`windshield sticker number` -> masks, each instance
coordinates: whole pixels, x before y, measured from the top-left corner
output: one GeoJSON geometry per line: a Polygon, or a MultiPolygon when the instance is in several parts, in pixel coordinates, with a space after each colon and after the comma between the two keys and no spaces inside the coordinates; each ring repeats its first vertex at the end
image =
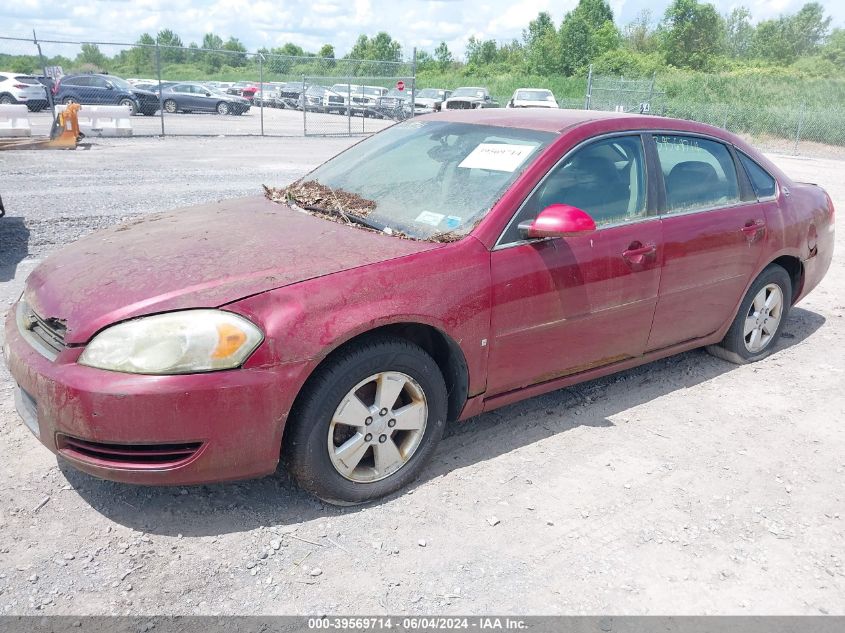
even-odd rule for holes
{"type": "Polygon", "coordinates": [[[514,172],[536,148],[532,145],[523,145],[492,143],[481,143],[459,164],[459,167],[469,169],[482,169],[509,172],[514,172]]]}
{"type": "Polygon", "coordinates": [[[415,219],[416,222],[433,226],[437,226],[442,221],[445,216],[444,215],[428,211],[422,211],[415,219]]]}

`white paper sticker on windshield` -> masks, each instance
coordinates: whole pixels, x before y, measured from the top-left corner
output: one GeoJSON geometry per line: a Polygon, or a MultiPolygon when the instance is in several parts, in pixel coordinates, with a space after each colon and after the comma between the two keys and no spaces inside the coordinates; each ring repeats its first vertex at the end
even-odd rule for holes
{"type": "Polygon", "coordinates": [[[428,211],[422,211],[415,219],[415,221],[433,226],[437,226],[441,222],[445,216],[444,215],[428,211]]]}
{"type": "Polygon", "coordinates": [[[534,150],[536,146],[530,145],[500,144],[493,143],[481,143],[458,165],[462,168],[473,169],[483,169],[510,172],[515,171],[534,150]]]}

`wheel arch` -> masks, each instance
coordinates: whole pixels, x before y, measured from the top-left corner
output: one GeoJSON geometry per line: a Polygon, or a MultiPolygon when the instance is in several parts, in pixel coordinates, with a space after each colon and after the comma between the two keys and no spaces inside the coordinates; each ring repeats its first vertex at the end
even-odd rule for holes
{"type": "Polygon", "coordinates": [[[321,369],[346,350],[371,338],[379,336],[386,336],[405,340],[419,346],[432,357],[440,370],[446,384],[448,397],[448,420],[454,420],[458,418],[468,398],[469,380],[468,366],[463,350],[454,339],[437,327],[417,321],[403,321],[382,325],[356,334],[337,343],[312,369],[303,383],[291,407],[291,411],[295,411],[301,397],[309,388],[312,381],[321,369]]]}
{"type": "Polygon", "coordinates": [[[793,255],[782,255],[769,262],[768,266],[774,264],[784,268],[789,275],[792,283],[792,296],[790,300],[791,305],[795,303],[797,298],[800,296],[803,288],[805,273],[803,264],[800,258],[793,255]]]}

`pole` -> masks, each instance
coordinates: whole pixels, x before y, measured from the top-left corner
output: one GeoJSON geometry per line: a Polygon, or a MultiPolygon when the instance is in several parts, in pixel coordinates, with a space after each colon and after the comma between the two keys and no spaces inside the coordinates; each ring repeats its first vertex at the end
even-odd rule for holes
{"type": "Polygon", "coordinates": [[[347,77],[347,95],[346,99],[347,109],[348,134],[351,138],[351,115],[352,111],[351,100],[351,77],[347,77]]]}
{"type": "Polygon", "coordinates": [[[260,92],[261,96],[260,109],[260,124],[261,136],[264,136],[264,103],[265,99],[264,92],[263,67],[263,54],[258,52],[259,74],[260,92]]]}
{"type": "Polygon", "coordinates": [[[794,149],[793,155],[797,155],[801,132],[804,121],[805,111],[805,104],[806,103],[802,102],[799,113],[799,117],[796,134],[794,149]]]}
{"type": "Polygon", "coordinates": [[[156,66],[157,70],[158,90],[160,110],[161,136],[165,137],[165,128],[164,111],[162,90],[161,67],[161,63],[160,48],[158,42],[156,42],[155,52],[156,66]]]}
{"type": "Polygon", "coordinates": [[[585,105],[584,109],[587,110],[591,109],[592,77],[593,79],[593,68],[592,63],[589,67],[587,82],[587,90],[585,98],[585,105]]]}
{"type": "MultiPolygon", "coordinates": [[[[51,84],[49,87],[45,87],[48,103],[52,112],[53,119],[55,120],[56,114],[52,88],[57,78],[51,76],[51,84]]],[[[33,41],[37,48],[45,78],[48,77],[46,62],[42,52],[40,44],[37,40],[35,30],[33,30],[33,41]]]]}
{"type": "Polygon", "coordinates": [[[417,48],[414,46],[413,51],[411,71],[412,76],[411,83],[411,117],[415,117],[415,85],[416,79],[417,57],[417,48]]]}
{"type": "Polygon", "coordinates": [[[307,104],[306,99],[306,78],[304,74],[302,76],[302,83],[300,96],[302,104],[303,120],[303,136],[307,136],[307,125],[306,108],[307,104]]]}

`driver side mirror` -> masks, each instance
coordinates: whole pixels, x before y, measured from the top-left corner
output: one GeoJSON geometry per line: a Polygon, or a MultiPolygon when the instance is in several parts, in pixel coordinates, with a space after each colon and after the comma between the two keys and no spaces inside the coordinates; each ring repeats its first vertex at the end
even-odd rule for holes
{"type": "Polygon", "coordinates": [[[106,88],[109,90],[114,90],[114,86],[112,83],[108,82],[106,84],[106,88]]]}
{"type": "Polygon", "coordinates": [[[554,204],[547,207],[533,220],[521,223],[517,226],[521,234],[526,239],[533,239],[567,237],[587,234],[596,230],[595,222],[586,212],[578,208],[564,204],[554,204]]]}

